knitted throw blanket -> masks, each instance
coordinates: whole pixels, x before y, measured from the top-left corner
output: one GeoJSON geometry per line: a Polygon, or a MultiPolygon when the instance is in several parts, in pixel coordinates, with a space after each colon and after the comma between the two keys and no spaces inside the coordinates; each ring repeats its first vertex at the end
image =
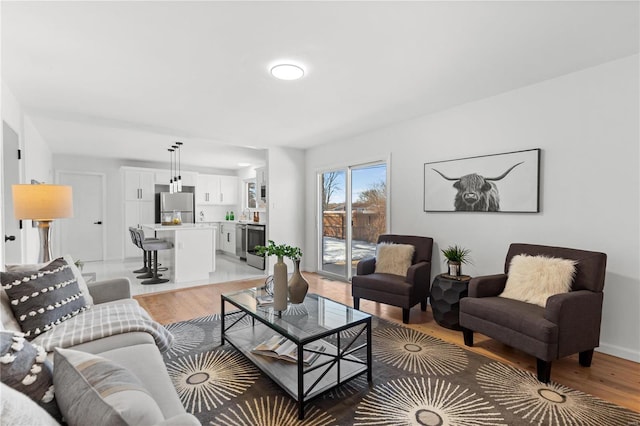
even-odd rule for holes
{"type": "Polygon", "coordinates": [[[106,337],[129,332],[148,332],[153,338],[160,351],[164,352],[170,348],[173,342],[173,335],[160,324],[151,319],[147,312],[139,306],[135,300],[130,299],[96,305],[78,315],[63,322],[36,338],[32,342],[42,346],[48,353],[56,347],[65,348],[106,337]]]}

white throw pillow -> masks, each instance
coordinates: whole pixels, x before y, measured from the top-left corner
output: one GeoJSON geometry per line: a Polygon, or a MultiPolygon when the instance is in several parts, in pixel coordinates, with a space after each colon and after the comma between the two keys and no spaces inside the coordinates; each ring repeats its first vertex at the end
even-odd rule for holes
{"type": "Polygon", "coordinates": [[[565,259],[541,256],[523,255],[515,255],[511,260],[507,282],[504,291],[498,296],[523,301],[545,307],[547,298],[555,294],[566,293],[570,291],[575,273],[575,266],[577,262],[565,259]]]}
{"type": "Polygon", "coordinates": [[[406,276],[407,271],[411,264],[415,249],[413,245],[405,244],[381,243],[377,245],[376,254],[376,260],[375,273],[386,273],[403,276],[406,276]]]}
{"type": "Polygon", "coordinates": [[[2,419],[2,424],[18,426],[31,426],[35,425],[44,426],[57,426],[60,424],[41,407],[30,398],[24,394],[0,382],[0,419],[2,419]]]}

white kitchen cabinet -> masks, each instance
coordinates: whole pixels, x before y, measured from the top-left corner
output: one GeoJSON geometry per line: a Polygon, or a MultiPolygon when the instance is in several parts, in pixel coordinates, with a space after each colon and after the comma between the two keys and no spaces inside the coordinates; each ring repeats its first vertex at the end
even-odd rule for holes
{"type": "Polygon", "coordinates": [[[220,223],[216,223],[217,226],[215,238],[215,243],[216,251],[222,251],[222,246],[221,246],[223,239],[223,233],[222,224],[220,223]]]}
{"type": "Polygon", "coordinates": [[[222,251],[228,254],[235,256],[236,227],[234,223],[224,223],[221,225],[222,233],[220,236],[221,240],[220,242],[222,251]]]}
{"type": "Polygon", "coordinates": [[[260,167],[262,168],[257,168],[255,169],[256,175],[256,182],[258,187],[262,186],[260,185],[265,185],[266,187],[267,181],[267,168],[265,167],[260,167]]]}
{"type": "Polygon", "coordinates": [[[213,175],[209,175],[199,174],[196,180],[196,204],[201,205],[214,205],[219,191],[219,180],[218,176],[213,175]]]}
{"type": "Polygon", "coordinates": [[[196,204],[201,205],[235,205],[238,201],[238,178],[234,176],[208,175],[200,174],[197,176],[196,191],[196,204]]]}
{"type": "Polygon", "coordinates": [[[220,176],[220,200],[219,204],[229,205],[233,205],[238,203],[238,188],[239,182],[237,176],[220,176]]]}
{"type": "Polygon", "coordinates": [[[137,200],[154,201],[154,195],[155,175],[153,171],[148,171],[133,169],[123,169],[124,190],[125,200],[128,201],[135,201],[137,200]]]}
{"type": "Polygon", "coordinates": [[[129,227],[140,227],[144,224],[150,224],[154,223],[154,201],[138,200],[133,201],[125,201],[125,227],[124,250],[125,258],[134,257],[141,257],[143,252],[136,246],[133,243],[130,236],[129,227]]]}
{"type": "Polygon", "coordinates": [[[196,182],[198,174],[197,173],[189,172],[182,172],[181,176],[182,178],[183,186],[196,186],[196,182]]]}
{"type": "MultiPolygon", "coordinates": [[[[169,169],[164,171],[159,171],[155,172],[155,183],[159,185],[168,185],[172,175],[171,175],[169,169]]],[[[193,172],[181,172],[182,182],[183,186],[190,186],[195,187],[198,174],[193,172]]]]}
{"type": "Polygon", "coordinates": [[[153,223],[155,219],[155,172],[149,169],[123,168],[121,170],[123,183],[124,203],[124,253],[125,257],[141,257],[143,252],[132,243],[128,227],[139,227],[143,224],[153,223]]]}

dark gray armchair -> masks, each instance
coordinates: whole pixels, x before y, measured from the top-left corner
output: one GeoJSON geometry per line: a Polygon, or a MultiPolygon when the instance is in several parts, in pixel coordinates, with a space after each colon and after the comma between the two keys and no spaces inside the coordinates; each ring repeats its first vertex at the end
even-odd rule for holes
{"type": "Polygon", "coordinates": [[[537,374],[540,381],[549,383],[552,361],[579,352],[579,364],[586,367],[590,367],[594,349],[599,343],[605,273],[607,256],[603,253],[566,248],[524,244],[511,244],[506,257],[504,274],[493,275],[473,278],[469,285],[469,296],[460,301],[460,323],[463,328],[464,341],[467,346],[473,346],[473,331],[478,332],[537,357],[537,374]],[[537,255],[576,260],[576,272],[570,292],[548,297],[545,307],[497,296],[503,291],[507,280],[511,259],[518,254],[537,255]]]}
{"type": "Polygon", "coordinates": [[[421,309],[425,312],[429,295],[431,266],[431,262],[433,239],[427,237],[384,234],[378,237],[378,243],[385,242],[400,244],[409,244],[415,247],[412,263],[405,276],[383,273],[375,273],[376,258],[363,259],[357,265],[357,275],[352,278],[352,295],[354,299],[354,308],[359,309],[360,298],[362,298],[403,308],[403,322],[408,324],[411,307],[421,302],[421,309]]]}

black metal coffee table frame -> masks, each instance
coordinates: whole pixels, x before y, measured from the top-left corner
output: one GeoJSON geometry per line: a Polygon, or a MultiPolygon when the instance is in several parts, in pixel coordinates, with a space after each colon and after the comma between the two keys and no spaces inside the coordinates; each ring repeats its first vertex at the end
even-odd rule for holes
{"type": "MultiPolygon", "coordinates": [[[[327,391],[366,373],[368,382],[372,383],[372,341],[371,316],[347,306],[314,294],[309,294],[305,299],[304,306],[309,306],[310,311],[305,320],[313,319],[318,305],[345,310],[345,323],[335,327],[323,325],[305,329],[298,329],[291,319],[269,307],[260,307],[250,301],[262,290],[255,288],[221,295],[221,344],[228,342],[281,387],[297,402],[299,420],[304,419],[305,403],[327,391]],[[250,350],[271,336],[274,332],[296,343],[299,356],[297,363],[292,363],[254,354],[250,350]],[[321,352],[317,360],[311,366],[305,366],[301,356],[303,351],[314,352],[304,346],[319,341],[335,334],[336,346],[324,341],[325,350],[321,352]],[[351,338],[341,337],[341,332],[358,327],[351,338]],[[241,314],[236,311],[227,313],[225,308],[227,302],[240,310],[241,314]],[[248,315],[251,319],[251,327],[238,327],[248,315]],[[356,345],[356,340],[362,336],[366,336],[366,342],[356,345]],[[227,319],[229,315],[237,315],[229,325],[227,319]],[[361,359],[363,349],[366,349],[366,360],[361,359]],[[305,378],[309,378],[309,384],[305,390],[305,378]],[[352,320],[347,318],[358,317],[352,320]]],[[[316,311],[315,319],[322,319],[316,311]]]]}

